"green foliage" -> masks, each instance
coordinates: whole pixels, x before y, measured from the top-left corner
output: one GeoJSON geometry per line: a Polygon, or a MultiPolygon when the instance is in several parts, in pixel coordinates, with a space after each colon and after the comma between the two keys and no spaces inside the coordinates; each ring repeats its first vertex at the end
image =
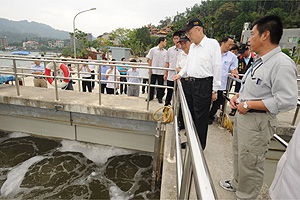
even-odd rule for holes
{"type": "Polygon", "coordinates": [[[235,36],[236,40],[239,42],[244,22],[253,22],[260,17],[266,15],[275,14],[280,16],[283,20],[284,28],[293,28],[300,27],[300,0],[279,1],[257,0],[237,0],[233,1],[215,0],[207,0],[205,1],[201,1],[201,4],[195,4],[192,8],[187,8],[184,13],[177,13],[173,18],[167,17],[159,22],[161,24],[157,27],[161,27],[171,20],[172,24],[172,30],[175,31],[183,27],[190,18],[200,18],[204,25],[205,34],[209,37],[219,39],[227,35],[235,36]]]}
{"type": "Polygon", "coordinates": [[[292,57],[291,53],[289,49],[282,49],[282,52],[289,56],[291,59],[292,57]]]}

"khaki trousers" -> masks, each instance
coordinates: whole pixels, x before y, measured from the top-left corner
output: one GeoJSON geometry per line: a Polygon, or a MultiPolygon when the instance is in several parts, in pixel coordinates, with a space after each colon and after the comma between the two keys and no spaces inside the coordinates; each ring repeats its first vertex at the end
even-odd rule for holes
{"type": "Polygon", "coordinates": [[[36,87],[40,87],[47,88],[47,83],[45,79],[42,79],[34,78],[33,83],[34,81],[34,86],[36,87]]]}
{"type": "Polygon", "coordinates": [[[237,111],[234,125],[233,140],[233,165],[234,171],[232,183],[233,187],[236,188],[236,196],[241,199],[256,199],[261,189],[263,183],[264,177],[264,167],[265,155],[268,150],[270,140],[275,132],[276,127],[277,123],[277,119],[275,115],[268,113],[246,113],[245,115],[239,114],[237,111]]]}

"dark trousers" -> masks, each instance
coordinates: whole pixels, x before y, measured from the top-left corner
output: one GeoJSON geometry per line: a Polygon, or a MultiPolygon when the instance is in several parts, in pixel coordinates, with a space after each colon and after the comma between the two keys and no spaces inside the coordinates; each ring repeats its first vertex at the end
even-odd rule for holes
{"type": "MultiPolygon", "coordinates": [[[[165,106],[171,105],[171,102],[173,93],[173,89],[167,89],[167,94],[165,102],[165,106]]],[[[174,87],[174,81],[171,81],[167,80],[167,86],[174,87]]]]}
{"type": "MultiPolygon", "coordinates": [[[[86,92],[86,87],[90,93],[91,91],[92,93],[92,86],[90,81],[82,81],[82,86],[83,92],[86,92]]],[[[91,77],[81,77],[84,79],[91,79],[91,77]]]]}
{"type": "MultiPolygon", "coordinates": [[[[178,120],[179,126],[180,129],[184,129],[185,128],[184,123],[182,111],[181,106],[179,106],[178,120]]],[[[184,94],[186,93],[186,84],[187,82],[184,77],[183,79],[182,77],[181,82],[184,94]]]]}
{"type": "Polygon", "coordinates": [[[208,126],[209,116],[209,110],[211,101],[212,93],[212,85],[213,79],[212,77],[208,77],[200,80],[194,81],[187,81],[186,88],[186,97],[187,103],[191,113],[200,141],[203,150],[205,149],[206,143],[208,126]]]}
{"type": "MultiPolygon", "coordinates": [[[[106,90],[107,94],[114,94],[114,88],[107,88],[106,86],[106,90]]],[[[118,91],[116,89],[116,95],[118,95],[118,91]]]]}
{"type": "MultiPolygon", "coordinates": [[[[107,90],[106,86],[108,85],[106,84],[101,84],[101,93],[104,94],[105,88],[107,90]]],[[[107,94],[107,91],[106,92],[107,94]]]]}
{"type": "MultiPolygon", "coordinates": [[[[143,94],[148,91],[148,88],[147,90],[148,86],[147,89],[146,87],[147,86],[142,86],[142,92],[143,94]],[[146,88],[146,90],[145,92],[145,88],[146,88]]],[[[144,84],[148,83],[148,79],[143,79],[142,83],[144,84]]]]}
{"type": "MultiPolygon", "coordinates": [[[[91,82],[91,84],[92,90],[95,86],[95,82],[91,82]]],[[[95,75],[93,74],[91,74],[91,79],[94,80],[95,79],[95,75]]],[[[94,69],[93,71],[90,72],[93,73],[94,73],[94,69]]]]}
{"type": "Polygon", "coordinates": [[[210,111],[209,115],[209,119],[214,120],[214,116],[219,108],[220,108],[220,104],[221,105],[224,107],[225,102],[225,98],[223,96],[223,92],[225,91],[220,91],[220,89],[217,93],[217,100],[213,101],[210,111]]]}
{"type": "MultiPolygon", "coordinates": [[[[235,90],[234,91],[235,93],[239,93],[240,87],[241,87],[241,83],[237,82],[235,84],[235,90]]],[[[239,79],[242,79],[243,77],[244,76],[240,76],[239,79]]]]}
{"type": "MultiPolygon", "coordinates": [[[[158,84],[159,85],[163,85],[164,83],[163,75],[152,74],[151,77],[151,81],[150,83],[154,85],[154,83],[155,85],[157,80],[158,84]]],[[[162,88],[156,88],[157,92],[157,96],[158,100],[162,100],[164,94],[162,93],[164,93],[164,89],[162,88]]],[[[153,100],[154,98],[154,89],[155,89],[154,87],[150,87],[150,100],[153,100]]]]}
{"type": "MultiPolygon", "coordinates": [[[[120,94],[124,93],[123,92],[123,90],[126,95],[127,93],[127,84],[120,84],[120,94]],[[124,86],[124,91],[123,89],[124,86]]],[[[126,77],[120,77],[120,82],[127,82],[127,81],[126,77]]]]}

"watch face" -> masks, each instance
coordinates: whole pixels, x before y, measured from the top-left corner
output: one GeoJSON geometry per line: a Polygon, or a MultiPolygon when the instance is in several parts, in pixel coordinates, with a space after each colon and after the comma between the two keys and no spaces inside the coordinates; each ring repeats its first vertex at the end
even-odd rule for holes
{"type": "Polygon", "coordinates": [[[243,106],[246,110],[248,107],[247,102],[244,102],[243,106]]]}

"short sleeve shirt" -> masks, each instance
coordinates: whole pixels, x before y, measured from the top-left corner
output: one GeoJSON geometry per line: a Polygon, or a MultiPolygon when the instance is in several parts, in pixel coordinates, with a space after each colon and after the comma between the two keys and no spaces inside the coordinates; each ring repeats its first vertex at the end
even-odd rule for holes
{"type": "MultiPolygon", "coordinates": [[[[151,48],[147,56],[146,57],[150,59],[151,59],[152,63],[152,67],[165,67],[165,61],[167,54],[167,50],[163,49],[164,48],[160,49],[159,50],[159,46],[158,46],[151,48]]],[[[152,69],[152,74],[163,75],[164,75],[164,70],[154,69],[152,69]]]]}

